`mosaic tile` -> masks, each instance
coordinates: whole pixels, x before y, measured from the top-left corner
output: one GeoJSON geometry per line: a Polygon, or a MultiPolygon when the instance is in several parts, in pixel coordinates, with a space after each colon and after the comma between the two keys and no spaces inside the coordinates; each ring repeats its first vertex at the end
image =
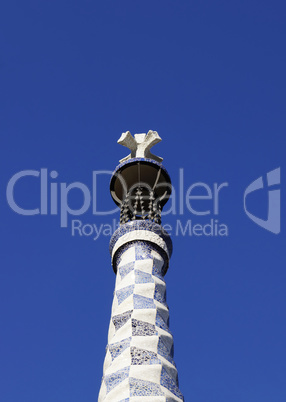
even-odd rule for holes
{"type": "Polygon", "coordinates": [[[155,287],[154,295],[154,299],[162,304],[167,307],[166,300],[166,290],[164,285],[160,285],[156,284],[155,287]]]}
{"type": "MultiPolygon", "coordinates": [[[[118,251],[115,254],[113,260],[113,268],[115,273],[117,274],[117,268],[121,263],[123,260],[124,255],[126,251],[133,247],[135,248],[135,246],[136,241],[133,241],[126,243],[120,247],[118,251]]],[[[134,250],[134,262],[135,260],[135,249],[134,250]]]]}
{"type": "Polygon", "coordinates": [[[131,347],[130,352],[131,350],[131,365],[145,365],[156,364],[160,364],[161,362],[158,358],[156,353],[142,349],[137,348],[135,347],[131,347]]]}
{"type": "Polygon", "coordinates": [[[136,269],[135,272],[135,282],[136,284],[145,283],[154,283],[154,280],[151,274],[141,271],[136,269]]]}
{"type": "Polygon", "coordinates": [[[135,247],[135,259],[138,260],[152,259],[152,255],[151,252],[153,248],[146,242],[141,241],[137,241],[135,247]]]}
{"type": "Polygon", "coordinates": [[[132,311],[134,310],[130,310],[123,313],[112,317],[112,320],[116,330],[117,330],[123,326],[131,317],[132,311]]]}
{"type": "Polygon", "coordinates": [[[131,320],[132,326],[132,336],[149,336],[158,335],[158,333],[155,328],[155,325],[153,325],[147,322],[140,321],[140,320],[133,319],[131,320]]]}
{"type": "Polygon", "coordinates": [[[116,291],[116,295],[118,300],[119,305],[120,304],[128,297],[132,294],[134,289],[134,285],[130,285],[126,287],[116,291]]]}
{"type": "Polygon", "coordinates": [[[171,356],[172,358],[173,356],[173,338],[171,336],[167,335],[161,335],[160,338],[167,348],[168,349],[171,356]]]}
{"type": "Polygon", "coordinates": [[[161,375],[160,384],[166,388],[175,395],[182,400],[183,400],[183,396],[174,380],[173,380],[167,372],[163,366],[162,368],[161,375]]]}
{"type": "Polygon", "coordinates": [[[122,340],[122,341],[111,344],[108,347],[113,361],[116,357],[117,357],[125,350],[130,346],[131,338],[131,337],[127,338],[122,340]]]}
{"type": "Polygon", "coordinates": [[[163,278],[166,272],[165,273],[164,266],[164,261],[162,265],[162,260],[158,260],[157,258],[153,258],[153,263],[152,274],[157,277],[163,281],[164,281],[164,278],[163,278]]]}
{"type": "Polygon", "coordinates": [[[131,263],[128,263],[124,265],[119,268],[119,273],[121,277],[122,280],[128,273],[130,273],[134,268],[134,262],[129,262],[131,263]]]}
{"type": "Polygon", "coordinates": [[[107,388],[107,393],[108,393],[115,387],[120,383],[126,378],[128,378],[130,367],[126,367],[122,369],[117,371],[116,372],[109,375],[105,376],[104,380],[107,388]]]}
{"type": "Polygon", "coordinates": [[[167,373],[173,380],[175,383],[177,387],[179,387],[178,380],[178,374],[175,366],[174,365],[170,367],[166,365],[163,366],[167,373]]]}
{"type": "Polygon", "coordinates": [[[143,296],[135,294],[133,295],[134,309],[151,309],[156,308],[156,306],[153,300],[153,299],[143,296]]]}
{"type": "Polygon", "coordinates": [[[159,313],[157,310],[156,316],[156,320],[155,322],[156,326],[160,328],[166,330],[164,331],[170,332],[168,322],[166,323],[165,321],[159,313]]]}
{"type": "Polygon", "coordinates": [[[158,346],[158,354],[162,356],[172,364],[174,364],[173,358],[171,357],[174,357],[170,355],[170,351],[169,349],[164,342],[161,337],[159,337],[158,346]]]}
{"type": "Polygon", "coordinates": [[[130,387],[130,396],[164,396],[164,394],[161,390],[161,386],[157,384],[150,381],[146,381],[130,377],[129,381],[130,387]]]}

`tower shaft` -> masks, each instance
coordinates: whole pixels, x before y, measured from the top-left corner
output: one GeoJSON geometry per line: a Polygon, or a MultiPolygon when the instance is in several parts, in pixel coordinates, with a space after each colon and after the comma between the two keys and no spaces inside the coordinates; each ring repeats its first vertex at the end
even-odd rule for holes
{"type": "Polygon", "coordinates": [[[115,232],[116,242],[120,244],[119,252],[115,255],[116,282],[108,338],[108,343],[104,365],[104,374],[99,398],[99,402],[139,401],[168,402],[182,401],[183,397],[178,387],[178,378],[177,371],[173,357],[173,338],[169,329],[169,311],[166,301],[166,287],[164,276],[168,257],[161,247],[165,241],[163,236],[158,235],[154,230],[160,226],[149,222],[142,222],[128,223],[128,230],[135,226],[133,231],[126,233],[141,238],[148,237],[143,233],[149,232],[149,238],[153,237],[153,241],[139,240],[120,242],[125,233],[121,236],[115,232]],[[144,230],[144,226],[149,225],[148,231],[144,230]]]}

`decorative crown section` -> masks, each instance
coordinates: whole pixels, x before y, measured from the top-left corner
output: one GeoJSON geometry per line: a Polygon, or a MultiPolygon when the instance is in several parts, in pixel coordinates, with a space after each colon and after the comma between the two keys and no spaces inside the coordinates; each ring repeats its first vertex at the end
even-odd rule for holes
{"type": "Polygon", "coordinates": [[[132,158],[149,158],[161,163],[164,159],[151,153],[150,150],[154,145],[158,143],[162,140],[156,131],[149,130],[147,134],[143,133],[144,134],[134,134],[134,138],[129,131],[123,133],[117,142],[121,145],[125,146],[131,150],[130,154],[124,158],[120,160],[120,163],[124,162],[132,158]]]}

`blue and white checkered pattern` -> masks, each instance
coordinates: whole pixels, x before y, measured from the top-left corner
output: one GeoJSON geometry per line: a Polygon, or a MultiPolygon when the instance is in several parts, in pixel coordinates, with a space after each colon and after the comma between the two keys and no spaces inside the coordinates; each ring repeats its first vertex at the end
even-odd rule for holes
{"type": "Polygon", "coordinates": [[[152,402],[175,402],[183,401],[183,396],[178,387],[178,381],[177,370],[173,358],[173,338],[168,327],[169,311],[166,302],[166,287],[163,275],[165,254],[155,245],[149,242],[139,241],[133,241],[124,245],[124,250],[116,260],[116,283],[112,308],[112,315],[109,329],[107,350],[104,365],[104,373],[98,402],[122,402],[126,401],[135,402],[143,401],[152,402]]]}

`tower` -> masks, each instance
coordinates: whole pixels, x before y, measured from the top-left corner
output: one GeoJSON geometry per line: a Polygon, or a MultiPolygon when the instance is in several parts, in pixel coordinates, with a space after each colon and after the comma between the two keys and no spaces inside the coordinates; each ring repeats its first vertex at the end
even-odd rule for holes
{"type": "Polygon", "coordinates": [[[179,402],[185,400],[178,387],[178,378],[177,371],[173,358],[173,338],[169,328],[169,311],[166,301],[166,285],[164,279],[172,252],[171,238],[161,225],[161,211],[171,194],[171,180],[166,170],[162,165],[162,159],[150,153],[150,148],[162,140],[156,132],[150,131],[146,134],[135,134],[134,138],[129,132],[123,133],[118,142],[131,150],[130,155],[120,161],[111,178],[110,189],[111,195],[116,204],[120,206],[120,226],[114,233],[109,244],[113,269],[116,275],[116,282],[104,364],[102,382],[98,402],[179,402]]]}

